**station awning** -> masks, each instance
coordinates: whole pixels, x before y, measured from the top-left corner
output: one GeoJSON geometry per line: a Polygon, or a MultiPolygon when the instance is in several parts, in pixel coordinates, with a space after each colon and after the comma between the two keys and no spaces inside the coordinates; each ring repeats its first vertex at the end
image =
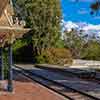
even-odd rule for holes
{"type": "Polygon", "coordinates": [[[21,38],[22,38],[22,36],[26,33],[30,31],[30,29],[28,28],[12,27],[4,26],[0,26],[0,46],[4,46],[6,44],[12,44],[16,39],[21,38]]]}

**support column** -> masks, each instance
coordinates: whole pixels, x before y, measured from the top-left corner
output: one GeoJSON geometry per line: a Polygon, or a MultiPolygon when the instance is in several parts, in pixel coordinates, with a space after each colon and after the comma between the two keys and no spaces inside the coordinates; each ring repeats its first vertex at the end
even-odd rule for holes
{"type": "Polygon", "coordinates": [[[3,80],[4,79],[3,66],[3,49],[4,48],[0,47],[0,80],[3,80]]]}
{"type": "Polygon", "coordinates": [[[8,50],[8,68],[9,66],[8,73],[8,91],[11,92],[13,91],[13,81],[12,83],[13,79],[12,64],[12,47],[13,46],[9,45],[8,50]]]}

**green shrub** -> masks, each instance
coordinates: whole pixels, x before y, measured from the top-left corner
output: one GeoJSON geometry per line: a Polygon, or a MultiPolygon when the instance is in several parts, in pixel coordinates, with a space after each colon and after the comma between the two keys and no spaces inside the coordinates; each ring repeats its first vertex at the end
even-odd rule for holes
{"type": "Polygon", "coordinates": [[[80,58],[84,59],[91,60],[100,60],[100,43],[99,43],[96,41],[92,41],[94,40],[90,41],[89,40],[87,47],[85,47],[83,51],[81,56],[83,56],[80,58]]]}
{"type": "Polygon", "coordinates": [[[6,79],[8,75],[8,58],[6,53],[4,53],[3,57],[3,61],[4,73],[4,78],[6,79]]]}
{"type": "Polygon", "coordinates": [[[41,55],[37,56],[36,59],[37,63],[42,63],[55,64],[59,65],[70,64],[72,63],[72,58],[71,54],[69,50],[64,48],[50,48],[48,49],[44,49],[46,50],[42,51],[41,55]]]}
{"type": "Polygon", "coordinates": [[[32,44],[28,44],[26,41],[22,40],[17,40],[13,46],[13,58],[15,63],[31,63],[33,60],[33,50],[32,52],[33,49],[32,44]]]}

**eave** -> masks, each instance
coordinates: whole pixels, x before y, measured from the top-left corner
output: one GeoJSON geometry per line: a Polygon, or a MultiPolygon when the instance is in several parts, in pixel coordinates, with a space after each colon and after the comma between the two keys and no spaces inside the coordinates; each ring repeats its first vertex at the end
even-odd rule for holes
{"type": "Polygon", "coordinates": [[[13,44],[14,41],[19,38],[22,38],[24,34],[30,31],[30,29],[28,28],[12,27],[6,26],[0,26],[0,46],[4,47],[6,43],[7,44],[13,44]]]}

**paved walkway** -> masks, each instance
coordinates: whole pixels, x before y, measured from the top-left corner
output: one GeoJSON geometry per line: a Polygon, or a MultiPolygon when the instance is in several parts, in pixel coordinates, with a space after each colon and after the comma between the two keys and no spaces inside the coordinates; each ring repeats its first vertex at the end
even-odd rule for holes
{"type": "Polygon", "coordinates": [[[65,99],[61,96],[51,91],[35,82],[34,82],[31,80],[19,74],[18,74],[14,76],[14,80],[13,82],[14,88],[14,92],[12,93],[11,94],[6,92],[0,91],[0,100],[52,100],[50,99],[55,100],[67,100],[65,99]]]}

